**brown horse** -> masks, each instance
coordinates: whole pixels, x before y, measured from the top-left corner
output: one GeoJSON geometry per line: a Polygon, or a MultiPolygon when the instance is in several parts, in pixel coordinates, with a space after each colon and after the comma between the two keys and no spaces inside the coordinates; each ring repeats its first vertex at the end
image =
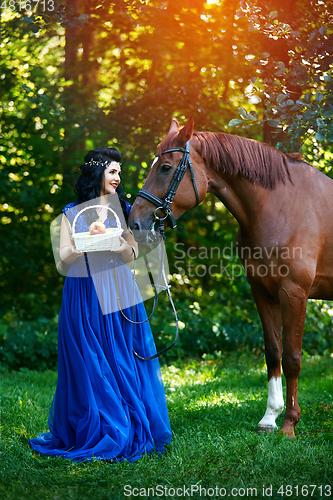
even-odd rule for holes
{"type": "Polygon", "coordinates": [[[152,227],[155,215],[167,215],[164,224],[168,223],[171,207],[173,216],[178,217],[197,204],[195,190],[201,203],[207,192],[214,193],[235,217],[240,225],[237,236],[238,252],[246,272],[263,326],[268,377],[268,396],[266,413],[258,425],[258,429],[270,432],[276,428],[275,418],[283,411],[284,405],[281,378],[281,359],[287,387],[287,400],[282,433],[295,438],[294,429],[300,418],[300,409],[297,399],[298,377],[300,373],[302,337],[308,298],[333,300],[333,181],[306,162],[298,154],[286,155],[267,145],[248,139],[223,133],[203,132],[193,132],[193,118],[180,130],[177,122],[173,120],[168,134],[159,146],[158,154],[150,169],[143,188],[163,202],[163,210],[155,208],[159,203],[141,195],[136,199],[130,214],[130,228],[135,229],[148,229],[152,227]],[[163,199],[184,156],[186,142],[190,147],[190,157],[193,167],[193,176],[188,168],[168,206],[163,199]]]}

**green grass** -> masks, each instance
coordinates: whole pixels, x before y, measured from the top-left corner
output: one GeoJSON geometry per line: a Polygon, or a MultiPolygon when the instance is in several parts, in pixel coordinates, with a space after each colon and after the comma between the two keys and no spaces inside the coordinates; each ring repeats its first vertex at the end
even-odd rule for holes
{"type": "MultiPolygon", "coordinates": [[[[262,498],[263,487],[273,486],[273,496],[263,498],[329,498],[327,489],[320,492],[319,485],[333,485],[333,358],[328,355],[324,357],[308,357],[303,363],[299,384],[299,401],[303,414],[296,430],[297,440],[291,440],[276,433],[272,435],[257,435],[254,431],[266,408],[266,372],[263,357],[247,354],[233,354],[209,361],[190,361],[186,364],[162,367],[173,434],[173,438],[163,457],[147,456],[134,463],[109,463],[103,462],[73,463],[67,460],[43,456],[30,450],[27,439],[48,430],[46,422],[58,375],[51,371],[40,373],[27,370],[2,373],[2,441],[1,456],[2,478],[0,497],[6,499],[58,500],[77,499],[111,500],[130,498],[222,498],[224,493],[231,498],[262,498]],[[282,485],[292,487],[292,495],[279,495],[276,490],[282,485]],[[206,488],[206,497],[203,489],[196,492],[187,489],[192,486],[206,488]],[[303,485],[317,485],[317,489],[309,488],[307,496],[303,485]],[[167,496],[162,489],[147,490],[162,485],[168,489],[167,496]],[[216,493],[216,487],[227,489],[216,493]],[[231,488],[242,488],[238,494],[231,488]],[[171,488],[181,488],[178,493],[171,488]],[[124,496],[132,491],[132,495],[124,496]]],[[[280,416],[277,423],[281,426],[284,418],[280,416]]]]}

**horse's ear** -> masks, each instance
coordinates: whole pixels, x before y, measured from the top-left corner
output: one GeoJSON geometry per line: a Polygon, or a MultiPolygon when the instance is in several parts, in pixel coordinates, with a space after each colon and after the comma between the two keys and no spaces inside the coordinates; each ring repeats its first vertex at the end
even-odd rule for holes
{"type": "Polygon", "coordinates": [[[179,125],[177,121],[175,120],[177,119],[172,119],[170,127],[168,134],[170,134],[170,133],[178,131],[179,127],[179,125]]]}
{"type": "Polygon", "coordinates": [[[194,121],[193,116],[191,116],[188,122],[180,131],[177,137],[177,143],[180,145],[184,146],[188,140],[192,138],[194,127],[194,121]]]}

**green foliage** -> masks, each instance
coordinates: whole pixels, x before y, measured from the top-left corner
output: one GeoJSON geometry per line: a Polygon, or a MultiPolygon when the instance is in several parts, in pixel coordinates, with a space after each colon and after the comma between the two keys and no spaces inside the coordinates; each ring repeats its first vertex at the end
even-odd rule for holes
{"type": "Polygon", "coordinates": [[[306,319],[303,336],[303,350],[310,354],[318,353],[323,354],[327,350],[333,350],[333,337],[332,316],[333,314],[332,303],[320,300],[309,300],[308,302],[306,319]]]}
{"type": "Polygon", "coordinates": [[[53,65],[59,54],[51,49],[54,39],[42,38],[38,44],[30,35],[27,25],[21,25],[17,17],[6,22],[3,34],[5,46],[2,50],[2,107],[4,111],[0,120],[3,133],[3,140],[0,149],[0,208],[1,236],[0,285],[3,290],[1,308],[4,313],[12,307],[25,312],[28,320],[34,310],[36,318],[36,298],[40,305],[39,312],[53,314],[52,305],[60,289],[59,279],[54,273],[54,264],[49,235],[49,225],[53,218],[54,207],[52,197],[59,190],[62,183],[57,167],[60,157],[59,135],[60,107],[56,81],[49,78],[53,71],[53,65]],[[39,65],[42,58],[45,65],[39,65]]]}
{"type": "Polygon", "coordinates": [[[237,14],[261,42],[255,49],[253,44],[248,47],[251,51],[250,64],[255,70],[255,75],[251,79],[251,97],[264,102],[264,113],[259,117],[246,111],[242,108],[238,108],[242,120],[234,119],[229,122],[230,127],[241,125],[246,129],[253,127],[253,123],[267,128],[266,141],[276,143],[280,149],[288,152],[299,151],[304,143],[314,144],[321,143],[323,148],[332,148],[333,88],[332,62],[333,44],[333,26],[327,2],[310,2],[306,1],[292,6],[282,3],[276,11],[270,11],[270,5],[261,5],[261,3],[241,2],[242,10],[237,14]],[[265,39],[265,51],[262,43],[265,39]]]}
{"type": "MultiPolygon", "coordinates": [[[[219,294],[213,296],[202,305],[193,298],[193,302],[177,296],[176,307],[180,322],[179,338],[176,344],[160,361],[172,361],[192,356],[214,359],[221,354],[235,350],[243,351],[248,348],[253,349],[263,350],[264,343],[261,323],[257,312],[253,305],[253,300],[249,289],[242,298],[238,290],[234,299],[232,296],[224,297],[219,294]]],[[[326,352],[333,352],[332,310],[329,302],[321,301],[308,301],[308,305],[303,340],[303,352],[312,355],[318,353],[322,355],[326,352]]],[[[172,313],[167,303],[157,308],[156,315],[152,318],[151,323],[158,349],[162,349],[167,344],[171,342],[175,334],[175,323],[172,319],[172,313]]]]}
{"type": "MultiPolygon", "coordinates": [[[[17,321],[39,332],[38,317],[52,322],[60,307],[63,278],[56,273],[49,236],[49,225],[67,203],[76,199],[72,189],[85,151],[97,146],[115,145],[121,150],[123,158],[122,176],[129,201],[133,201],[147,174],[151,157],[174,115],[182,122],[193,113],[197,130],[229,131],[228,126],[250,125],[240,132],[254,139],[280,142],[279,147],[284,150],[291,149],[290,140],[305,141],[303,152],[308,160],[327,174],[332,175],[331,117],[332,97],[331,55],[332,31],[328,2],[298,2],[297,6],[236,2],[149,2],[149,8],[140,0],[121,0],[115,3],[94,0],[71,2],[55,0],[53,11],[43,10],[41,1],[33,13],[17,9],[3,10],[1,89],[1,126],[3,137],[0,149],[0,214],[1,236],[0,277],[1,296],[0,319],[14,308],[17,321]],[[283,132],[274,138],[274,130],[283,132]]],[[[181,332],[178,355],[187,355],[192,347],[198,355],[244,345],[262,346],[262,338],[253,300],[244,277],[231,279],[232,270],[240,263],[236,258],[223,258],[224,272],[213,275],[188,272],[187,267],[219,265],[219,259],[196,255],[183,264],[184,273],[179,273],[176,243],[183,243],[184,249],[217,246],[222,250],[236,240],[237,223],[221,204],[209,195],[202,204],[182,217],[175,232],[167,231],[167,246],[174,293],[180,319],[186,325],[181,332]],[[192,307],[195,302],[201,306],[197,314],[192,307]]],[[[320,312],[319,342],[316,341],[316,324],[313,320],[311,348],[321,351],[330,344],[329,313],[320,312]]],[[[174,332],[169,309],[163,306],[159,312],[164,325],[153,324],[158,342],[164,345],[174,332]]]]}
{"type": "MultiPolygon", "coordinates": [[[[203,304],[198,303],[193,293],[191,302],[188,295],[171,288],[175,296],[175,304],[179,321],[179,337],[175,346],[160,358],[162,363],[193,357],[205,359],[219,359],[222,354],[237,350],[242,353],[250,348],[262,353],[264,344],[261,324],[258,313],[253,306],[253,300],[243,275],[244,284],[243,296],[240,295],[241,285],[237,286],[236,300],[232,297],[219,294],[212,296],[203,304]]],[[[33,321],[18,321],[14,311],[7,314],[0,324],[0,361],[4,367],[11,369],[27,368],[42,371],[55,368],[57,364],[57,316],[53,318],[39,318],[33,321]]],[[[305,356],[333,352],[332,309],[329,302],[321,301],[308,301],[308,305],[303,340],[303,352],[305,356]]],[[[158,350],[162,349],[173,342],[176,331],[176,325],[169,302],[160,295],[157,309],[150,322],[158,350]]]]}
{"type": "MultiPolygon", "coordinates": [[[[192,294],[192,301],[188,298],[189,294],[177,293],[174,287],[172,291],[176,297],[176,303],[177,315],[180,321],[179,338],[176,344],[161,360],[171,361],[192,356],[200,357],[205,356],[215,356],[219,353],[239,349],[243,349],[255,347],[261,349],[263,345],[262,331],[259,317],[253,307],[253,300],[247,286],[244,298],[238,292],[236,301],[231,297],[216,293],[203,303],[192,294]]],[[[150,323],[154,334],[158,349],[163,348],[165,344],[170,343],[175,334],[176,326],[171,310],[166,300],[163,305],[159,306],[150,323]]],[[[159,303],[163,302],[159,297],[159,303]]]]}
{"type": "MultiPolygon", "coordinates": [[[[300,380],[299,401],[303,415],[296,429],[297,440],[291,440],[278,435],[255,434],[256,425],[266,411],[267,379],[263,356],[246,352],[240,356],[230,353],[214,361],[190,362],[162,368],[173,437],[163,457],[147,456],[132,464],[126,462],[115,464],[96,461],[85,463],[73,463],[67,460],[40,455],[29,448],[27,440],[47,431],[47,419],[56,384],[56,373],[50,371],[42,373],[26,370],[2,374],[2,416],[1,425],[2,443],[1,454],[2,470],[1,497],[7,500],[47,500],[55,498],[62,500],[96,499],[96,491],[99,500],[123,499],[125,484],[137,488],[156,488],[157,484],[170,488],[200,486],[204,488],[226,488],[228,493],[233,488],[258,488],[258,495],[251,498],[260,498],[263,486],[273,485],[273,499],[282,498],[276,491],[282,485],[333,485],[332,432],[333,385],[332,357],[309,357],[303,362],[300,380]]],[[[283,419],[282,414],[276,423],[281,427],[283,419]]],[[[313,497],[320,498],[319,489],[313,497]]],[[[214,494],[208,498],[222,498],[214,494]]],[[[195,492],[192,498],[199,498],[195,492]]],[[[133,495],[126,498],[139,498],[133,495]]],[[[149,494],[140,497],[149,498],[149,494]]]]}
{"type": "Polygon", "coordinates": [[[50,319],[44,318],[40,318],[34,321],[20,321],[15,318],[15,313],[12,318],[7,312],[7,316],[0,324],[0,361],[2,365],[12,369],[26,368],[41,371],[48,369],[53,369],[57,367],[57,317],[50,319]]]}

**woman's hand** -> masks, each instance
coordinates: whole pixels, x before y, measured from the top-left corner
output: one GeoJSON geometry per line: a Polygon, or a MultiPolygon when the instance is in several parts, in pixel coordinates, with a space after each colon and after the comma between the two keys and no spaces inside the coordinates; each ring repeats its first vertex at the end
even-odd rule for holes
{"type": "Polygon", "coordinates": [[[122,259],[123,257],[124,262],[128,262],[135,259],[136,257],[135,250],[133,246],[128,243],[125,238],[121,236],[122,237],[119,237],[121,244],[118,248],[112,250],[112,252],[116,252],[118,253],[123,252],[122,259]]]}
{"type": "Polygon", "coordinates": [[[80,255],[84,255],[84,252],[78,251],[76,248],[74,239],[71,236],[72,247],[71,245],[71,250],[72,254],[79,256],[80,255]]]}
{"type": "Polygon", "coordinates": [[[84,255],[84,253],[79,251],[76,249],[74,240],[71,237],[71,245],[65,246],[60,250],[60,259],[68,264],[73,264],[78,257],[82,255],[84,255]]]}

